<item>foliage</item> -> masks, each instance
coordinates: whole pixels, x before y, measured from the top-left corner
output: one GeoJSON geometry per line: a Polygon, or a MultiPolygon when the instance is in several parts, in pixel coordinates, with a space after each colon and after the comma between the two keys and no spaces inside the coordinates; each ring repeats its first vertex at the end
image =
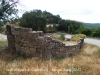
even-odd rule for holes
{"type": "Polygon", "coordinates": [[[60,40],[64,41],[65,39],[65,35],[63,34],[61,34],[59,38],[60,38],[60,40]]]}
{"type": "Polygon", "coordinates": [[[85,23],[80,22],[72,20],[66,20],[59,17],[61,16],[57,15],[53,15],[52,13],[46,11],[36,10],[32,10],[34,11],[26,12],[24,13],[22,17],[22,18],[19,19],[20,21],[19,25],[23,27],[33,28],[33,30],[41,30],[46,31],[47,29],[46,30],[46,25],[52,24],[53,26],[53,28],[49,27],[51,28],[51,31],[49,32],[54,32],[61,31],[66,32],[70,34],[86,34],[83,36],[84,35],[80,35],[80,37],[85,37],[87,36],[92,37],[96,37],[100,38],[100,27],[96,28],[98,27],[85,27],[85,23]]]}
{"type": "Polygon", "coordinates": [[[0,26],[0,33],[5,31],[7,29],[3,26],[0,26]]]}
{"type": "Polygon", "coordinates": [[[19,1],[20,0],[1,0],[0,3],[0,25],[3,25],[3,23],[7,23],[5,22],[10,21],[16,17],[19,17],[17,15],[18,9],[16,8],[19,1]]]}
{"type": "Polygon", "coordinates": [[[46,20],[43,16],[43,14],[41,10],[32,10],[34,11],[26,12],[23,14],[21,20],[20,18],[20,22],[19,25],[23,27],[33,28],[31,29],[35,30],[41,30],[45,32],[46,26],[46,20]]]}
{"type": "Polygon", "coordinates": [[[84,38],[86,38],[86,35],[84,34],[79,34],[79,37],[84,38]]]}
{"type": "Polygon", "coordinates": [[[75,34],[73,37],[85,38],[86,38],[86,35],[84,34],[75,34]]]}
{"type": "Polygon", "coordinates": [[[57,23],[61,20],[60,15],[53,15],[52,13],[45,11],[43,11],[43,16],[46,20],[47,24],[59,24],[57,23]]]}
{"type": "Polygon", "coordinates": [[[66,20],[62,19],[63,20],[60,20],[58,24],[59,24],[58,29],[57,27],[58,31],[66,31],[67,33],[68,27],[67,23],[66,25],[66,20]]]}
{"type": "Polygon", "coordinates": [[[97,27],[88,27],[90,28],[83,27],[85,28],[81,29],[80,33],[84,34],[91,37],[96,37],[100,38],[100,27],[96,28],[97,27]]]}
{"type": "Polygon", "coordinates": [[[71,39],[71,41],[79,41],[81,37],[82,38],[86,38],[86,35],[84,34],[75,34],[71,39]]]}
{"type": "Polygon", "coordinates": [[[59,21],[58,31],[64,31],[69,33],[74,34],[78,33],[80,28],[83,26],[83,23],[81,22],[71,20],[67,20],[63,19],[59,21]]]}
{"type": "Polygon", "coordinates": [[[76,36],[75,36],[71,38],[71,41],[75,41],[76,42],[80,40],[80,38],[76,36]]]}

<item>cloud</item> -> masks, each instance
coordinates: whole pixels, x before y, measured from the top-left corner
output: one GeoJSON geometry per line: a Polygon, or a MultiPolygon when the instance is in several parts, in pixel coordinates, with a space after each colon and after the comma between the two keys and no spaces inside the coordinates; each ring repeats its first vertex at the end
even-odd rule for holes
{"type": "Polygon", "coordinates": [[[100,18],[100,14],[99,7],[100,7],[99,0],[23,0],[21,3],[26,6],[22,9],[29,11],[35,9],[41,9],[42,11],[47,10],[49,12],[50,12],[55,15],[59,14],[62,18],[67,19],[71,19],[80,21],[85,22],[92,22],[90,23],[96,22],[100,23],[99,18],[100,18]]]}

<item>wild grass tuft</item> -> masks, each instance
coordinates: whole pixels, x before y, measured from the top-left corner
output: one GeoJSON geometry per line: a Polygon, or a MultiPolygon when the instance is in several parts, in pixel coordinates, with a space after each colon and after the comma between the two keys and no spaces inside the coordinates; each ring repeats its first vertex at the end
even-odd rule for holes
{"type": "Polygon", "coordinates": [[[7,44],[7,41],[0,41],[0,48],[7,46],[8,42],[7,44]]]}
{"type": "Polygon", "coordinates": [[[65,40],[65,35],[64,34],[60,34],[60,35],[59,39],[63,41],[65,40]]]}

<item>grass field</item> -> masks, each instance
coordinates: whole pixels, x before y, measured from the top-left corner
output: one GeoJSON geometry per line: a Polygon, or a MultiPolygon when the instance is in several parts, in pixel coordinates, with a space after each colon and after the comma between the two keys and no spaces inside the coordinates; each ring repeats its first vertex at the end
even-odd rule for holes
{"type": "Polygon", "coordinates": [[[8,50],[7,45],[7,41],[0,41],[0,75],[100,75],[100,47],[98,47],[94,45],[87,44],[85,43],[83,48],[81,50],[77,55],[71,57],[67,57],[63,59],[51,60],[47,60],[43,61],[39,59],[35,58],[26,58],[26,59],[20,56],[16,56],[15,54],[10,54],[12,53],[8,50]]]}

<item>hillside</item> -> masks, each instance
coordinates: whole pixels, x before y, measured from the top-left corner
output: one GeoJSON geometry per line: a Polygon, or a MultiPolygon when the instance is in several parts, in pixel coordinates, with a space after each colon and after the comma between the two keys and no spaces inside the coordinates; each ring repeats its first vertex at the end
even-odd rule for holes
{"type": "Polygon", "coordinates": [[[85,23],[83,24],[87,27],[100,27],[100,23],[85,23]]]}

